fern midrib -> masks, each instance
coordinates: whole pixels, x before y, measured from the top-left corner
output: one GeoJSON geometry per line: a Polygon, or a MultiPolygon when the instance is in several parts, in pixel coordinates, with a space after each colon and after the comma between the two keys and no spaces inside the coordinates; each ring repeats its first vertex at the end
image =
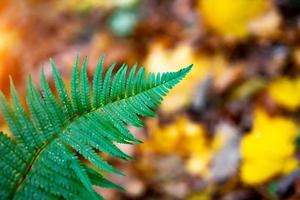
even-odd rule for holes
{"type": "MultiPolygon", "coordinates": [[[[35,162],[39,157],[40,154],[41,156],[41,154],[51,142],[55,140],[59,134],[55,134],[57,135],[54,135],[52,139],[45,143],[41,148],[36,154],[31,161],[28,167],[25,172],[25,174],[20,180],[16,187],[14,194],[16,194],[20,187],[27,177],[27,176],[31,170],[35,162]]],[[[13,194],[11,199],[13,199],[13,195],[14,196],[13,194]]],[[[63,131],[65,129],[62,129],[62,133],[63,131]]]]}
{"type": "Polygon", "coordinates": [[[110,102],[97,108],[92,109],[90,112],[84,113],[82,115],[74,117],[70,122],[69,125],[62,127],[62,128],[58,133],[53,135],[53,138],[44,144],[41,148],[36,154],[31,161],[28,167],[25,172],[25,174],[20,180],[16,187],[15,191],[13,194],[11,199],[13,199],[15,194],[16,194],[19,189],[24,181],[25,181],[32,168],[34,164],[45,149],[54,141],[58,138],[59,138],[60,134],[61,134],[78,119],[92,113],[97,111],[106,106],[110,104],[113,104],[126,99],[132,98],[136,96],[140,95],[147,92],[148,91],[163,85],[164,84],[175,79],[180,78],[178,77],[174,77],[174,78],[167,81],[163,81],[159,84],[155,86],[143,91],[138,93],[139,94],[134,94],[130,96],[126,96],[126,93],[124,97],[124,98],[113,101],[110,102]]]}

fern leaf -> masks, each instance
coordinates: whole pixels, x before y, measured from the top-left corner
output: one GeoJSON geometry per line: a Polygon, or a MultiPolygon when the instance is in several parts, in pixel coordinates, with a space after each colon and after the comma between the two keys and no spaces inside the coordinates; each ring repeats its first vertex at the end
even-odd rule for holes
{"type": "Polygon", "coordinates": [[[96,69],[93,81],[93,107],[96,108],[100,106],[100,104],[102,88],[103,83],[102,82],[102,72],[104,60],[104,56],[103,54],[100,58],[97,66],[96,69]]]}
{"type": "Polygon", "coordinates": [[[116,65],[115,63],[111,65],[111,66],[106,73],[103,85],[103,88],[101,97],[101,101],[102,105],[103,105],[107,104],[109,100],[109,96],[111,87],[111,80],[112,72],[114,68],[116,65]]]}
{"type": "Polygon", "coordinates": [[[82,95],[80,91],[80,84],[79,80],[78,63],[79,57],[77,54],[76,59],[76,60],[73,68],[71,80],[71,95],[73,104],[73,108],[75,113],[80,114],[82,113],[82,109],[83,109],[81,102],[81,97],[82,95]]]}
{"type": "Polygon", "coordinates": [[[135,64],[130,71],[127,81],[126,86],[126,96],[131,96],[132,94],[132,88],[134,79],[134,75],[137,67],[137,64],[135,64]]]}
{"type": "Polygon", "coordinates": [[[56,125],[55,122],[50,116],[49,112],[46,108],[44,101],[41,96],[37,89],[33,84],[31,79],[29,76],[29,80],[27,86],[27,94],[26,98],[27,102],[32,118],[32,120],[38,132],[41,133],[41,136],[45,142],[46,141],[49,140],[52,136],[52,134],[56,132],[59,128],[57,123],[56,125]]]}
{"type": "Polygon", "coordinates": [[[93,169],[87,166],[86,169],[87,172],[93,184],[97,185],[101,187],[107,188],[121,190],[119,191],[124,191],[126,190],[122,187],[106,179],[93,169]]]}
{"type": "Polygon", "coordinates": [[[50,59],[53,75],[53,79],[58,97],[57,99],[45,77],[44,68],[42,71],[40,85],[41,93],[32,82],[30,77],[27,86],[26,100],[30,115],[26,113],[25,109],[22,105],[18,94],[11,79],[11,91],[12,107],[1,92],[0,94],[0,110],[9,126],[15,140],[11,139],[0,132],[0,184],[1,188],[0,199],[104,199],[94,191],[93,185],[122,190],[123,188],[107,180],[101,175],[102,171],[123,175],[100,156],[97,151],[125,160],[132,159],[119,149],[115,143],[122,143],[129,144],[142,142],[131,134],[125,125],[130,124],[139,127],[144,126],[139,116],[150,117],[155,116],[155,111],[168,91],[184,78],[192,66],[190,66],[177,72],[158,74],[150,73],[145,78],[145,70],[142,66],[135,75],[137,65],[133,66],[127,77],[128,66],[124,64],[112,76],[116,63],[110,67],[103,78],[102,72],[104,60],[104,55],[100,59],[93,80],[92,91],[90,91],[90,84],[87,74],[87,61],[85,57],[80,73],[78,64],[79,60],[77,55],[73,70],[70,85],[71,90],[69,95],[54,62],[50,59]],[[92,168],[80,160],[81,155],[88,161],[92,168]]]}
{"type": "Polygon", "coordinates": [[[65,120],[69,120],[73,118],[74,114],[73,108],[71,104],[71,101],[69,97],[63,81],[61,76],[57,69],[57,68],[53,60],[50,59],[51,64],[52,68],[54,83],[55,81],[56,90],[58,94],[60,101],[62,105],[62,109],[65,116],[65,120]]]}
{"type": "Polygon", "coordinates": [[[130,157],[124,153],[118,148],[107,138],[106,137],[99,134],[98,135],[99,130],[98,127],[93,126],[95,127],[89,125],[89,123],[83,123],[79,122],[73,125],[72,127],[73,137],[79,139],[77,140],[82,140],[81,142],[99,150],[100,151],[112,155],[110,156],[121,158],[126,160],[130,159],[130,157]]]}
{"type": "Polygon", "coordinates": [[[90,93],[90,89],[88,77],[87,72],[87,57],[85,57],[84,60],[83,66],[80,75],[80,81],[82,95],[82,99],[81,100],[83,108],[85,112],[89,112],[91,110],[90,93]]]}
{"type": "Polygon", "coordinates": [[[46,77],[44,71],[44,66],[42,69],[41,79],[41,83],[40,83],[44,101],[45,101],[46,108],[47,108],[49,112],[51,117],[56,125],[61,126],[65,125],[64,124],[64,118],[62,109],[56,100],[56,99],[50,88],[49,84],[46,79],[46,77]]]}
{"type": "Polygon", "coordinates": [[[0,174],[1,177],[0,182],[0,196],[4,199],[8,199],[10,195],[11,192],[13,192],[17,184],[18,179],[25,174],[24,171],[25,166],[26,162],[22,156],[22,154],[20,150],[14,142],[8,137],[1,132],[0,133],[0,169],[1,167],[0,174]]]}

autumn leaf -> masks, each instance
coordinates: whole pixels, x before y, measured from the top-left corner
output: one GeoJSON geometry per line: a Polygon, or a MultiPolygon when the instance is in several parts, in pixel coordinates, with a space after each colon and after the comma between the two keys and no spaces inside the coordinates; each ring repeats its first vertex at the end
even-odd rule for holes
{"type": "Polygon", "coordinates": [[[199,11],[208,27],[209,27],[217,33],[222,36],[226,37],[245,38],[249,33],[249,23],[253,20],[264,11],[265,11],[268,6],[268,0],[234,0],[236,1],[228,0],[203,0],[199,2],[199,11]]]}
{"type": "Polygon", "coordinates": [[[254,124],[253,128],[248,135],[244,136],[241,142],[241,155],[242,159],[241,172],[241,177],[242,181],[248,184],[257,184],[262,183],[279,174],[291,172],[293,170],[298,166],[298,161],[294,158],[295,148],[294,142],[297,136],[297,126],[293,121],[287,118],[278,116],[276,117],[270,117],[262,109],[256,109],[254,116],[254,124]]]}
{"type": "Polygon", "coordinates": [[[291,79],[287,77],[282,77],[275,80],[269,85],[268,90],[271,96],[277,104],[286,108],[293,111],[300,107],[300,78],[295,79],[291,79]]]}

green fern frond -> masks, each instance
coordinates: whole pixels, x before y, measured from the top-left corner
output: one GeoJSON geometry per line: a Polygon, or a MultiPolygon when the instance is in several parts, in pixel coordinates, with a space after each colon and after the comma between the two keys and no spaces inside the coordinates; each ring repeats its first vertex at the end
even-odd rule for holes
{"type": "Polygon", "coordinates": [[[0,110],[9,126],[14,138],[10,138],[1,132],[0,137],[0,199],[103,199],[100,195],[94,191],[93,185],[122,190],[124,189],[101,176],[101,172],[113,173],[123,175],[101,157],[98,153],[99,151],[124,160],[132,159],[117,147],[115,143],[141,143],[129,131],[125,125],[130,124],[141,128],[144,124],[138,116],[149,117],[155,116],[155,112],[164,97],[170,89],[183,79],[190,70],[192,65],[176,72],[155,74],[150,72],[146,77],[145,70],[142,66],[136,73],[137,65],[133,65],[127,77],[127,70],[128,66],[124,64],[113,76],[114,64],[109,68],[103,77],[103,70],[104,56],[100,57],[91,86],[87,73],[87,58],[85,58],[81,70],[79,70],[79,59],[77,55],[72,74],[70,97],[54,62],[50,59],[57,98],[47,82],[43,68],[41,73],[40,92],[32,82],[31,78],[28,79],[26,101],[30,113],[26,113],[12,80],[10,80],[11,90],[11,105],[0,92],[0,110]],[[83,156],[90,164],[92,168],[80,160],[78,156],[83,156]]]}

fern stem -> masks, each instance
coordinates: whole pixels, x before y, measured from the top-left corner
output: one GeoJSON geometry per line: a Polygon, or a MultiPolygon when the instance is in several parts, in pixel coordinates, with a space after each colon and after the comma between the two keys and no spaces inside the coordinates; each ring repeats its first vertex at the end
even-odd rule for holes
{"type": "Polygon", "coordinates": [[[11,199],[13,199],[14,194],[16,194],[23,182],[25,181],[35,162],[41,154],[51,142],[58,138],[58,134],[56,135],[54,135],[52,139],[47,142],[37,151],[36,155],[34,155],[34,156],[27,168],[24,175],[20,180],[16,187],[15,191],[11,199]]]}

